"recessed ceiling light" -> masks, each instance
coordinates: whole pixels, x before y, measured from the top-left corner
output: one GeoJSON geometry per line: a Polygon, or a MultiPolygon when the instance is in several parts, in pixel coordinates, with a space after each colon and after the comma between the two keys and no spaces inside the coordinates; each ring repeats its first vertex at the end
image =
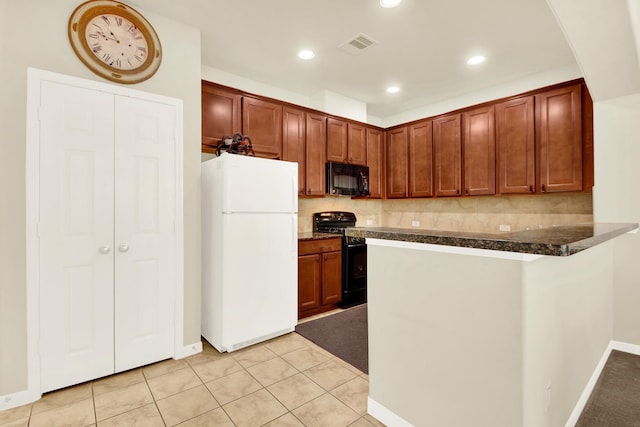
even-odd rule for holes
{"type": "Polygon", "coordinates": [[[476,56],[474,56],[470,58],[467,60],[467,64],[472,65],[480,64],[480,63],[484,62],[486,58],[484,56],[480,55],[476,56]]]}
{"type": "Polygon", "coordinates": [[[380,0],[380,5],[383,7],[388,8],[392,8],[398,6],[401,2],[403,0],[380,0]]]}
{"type": "Polygon", "coordinates": [[[298,53],[298,57],[305,60],[309,60],[315,57],[315,53],[313,51],[309,50],[302,50],[298,53]]]}
{"type": "Polygon", "coordinates": [[[391,86],[386,89],[387,94],[388,93],[395,93],[399,92],[400,88],[396,86],[391,86]]]}

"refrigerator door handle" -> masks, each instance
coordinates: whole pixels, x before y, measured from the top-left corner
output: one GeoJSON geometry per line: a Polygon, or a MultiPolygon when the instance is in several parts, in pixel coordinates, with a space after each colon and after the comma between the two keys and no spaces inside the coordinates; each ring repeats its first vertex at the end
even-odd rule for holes
{"type": "Polygon", "coordinates": [[[292,176],[291,180],[292,184],[292,193],[291,191],[292,197],[292,204],[291,206],[294,212],[296,212],[295,206],[297,205],[297,200],[298,190],[297,186],[296,177],[292,176]]]}
{"type": "Polygon", "coordinates": [[[291,230],[292,240],[291,249],[292,253],[298,254],[297,253],[297,244],[298,246],[297,237],[297,233],[296,220],[295,216],[291,216],[291,230]]]}

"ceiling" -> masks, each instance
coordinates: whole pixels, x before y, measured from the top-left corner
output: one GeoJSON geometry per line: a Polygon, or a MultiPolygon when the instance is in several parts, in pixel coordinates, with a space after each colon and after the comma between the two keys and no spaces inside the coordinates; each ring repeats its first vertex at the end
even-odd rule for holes
{"type": "Polygon", "coordinates": [[[545,0],[405,0],[396,8],[386,9],[379,6],[378,0],[274,0],[132,0],[134,6],[201,29],[202,64],[245,78],[310,97],[326,90],[366,103],[368,115],[382,118],[532,75],[576,64],[573,54],[545,0]],[[361,32],[378,42],[355,57],[343,52],[337,47],[361,32]],[[315,51],[316,57],[308,62],[295,56],[303,47],[315,51]],[[477,53],[486,56],[487,62],[476,66],[467,65],[466,60],[477,53]],[[400,93],[387,94],[384,89],[390,85],[400,86],[400,93]]]}

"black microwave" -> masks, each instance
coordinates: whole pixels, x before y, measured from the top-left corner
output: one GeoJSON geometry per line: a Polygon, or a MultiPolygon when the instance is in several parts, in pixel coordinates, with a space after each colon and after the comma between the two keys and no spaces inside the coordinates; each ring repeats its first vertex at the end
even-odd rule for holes
{"type": "Polygon", "coordinates": [[[365,166],[347,164],[331,162],[326,162],[326,193],[333,195],[365,196],[369,196],[369,168],[365,166]]]}

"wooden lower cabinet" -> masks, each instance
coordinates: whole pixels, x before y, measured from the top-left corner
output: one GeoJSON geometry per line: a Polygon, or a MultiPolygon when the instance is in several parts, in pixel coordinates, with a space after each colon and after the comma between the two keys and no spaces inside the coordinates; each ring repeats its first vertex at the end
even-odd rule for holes
{"type": "Polygon", "coordinates": [[[300,240],[298,246],[299,253],[298,260],[298,318],[300,319],[337,308],[337,304],[341,301],[342,279],[342,259],[341,236],[336,238],[316,240],[300,240]]]}

